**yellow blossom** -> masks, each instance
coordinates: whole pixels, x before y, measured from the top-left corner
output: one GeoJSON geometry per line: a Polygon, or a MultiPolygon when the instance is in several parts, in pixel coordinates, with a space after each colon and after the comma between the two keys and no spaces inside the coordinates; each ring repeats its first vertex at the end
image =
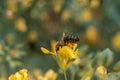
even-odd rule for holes
{"type": "Polygon", "coordinates": [[[68,22],[68,18],[69,19],[71,14],[69,10],[64,10],[64,12],[62,14],[61,19],[66,22],[67,20],[68,22]]]}
{"type": "Polygon", "coordinates": [[[46,79],[49,80],[56,80],[56,79],[58,75],[56,72],[51,69],[46,72],[44,77],[48,78],[46,79]]]}
{"type": "MultiPolygon", "coordinates": [[[[39,16],[39,18],[43,21],[47,21],[51,18],[50,17],[46,12],[42,12],[39,16]]],[[[34,14],[36,12],[34,11],[31,13],[34,14]]]]}
{"type": "Polygon", "coordinates": [[[28,40],[31,42],[36,42],[38,38],[38,33],[35,31],[31,31],[28,36],[28,40]]]}
{"type": "Polygon", "coordinates": [[[88,21],[92,19],[92,13],[90,9],[85,9],[81,14],[82,20],[84,21],[88,21]]]}
{"type": "Polygon", "coordinates": [[[62,46],[58,46],[56,47],[57,43],[56,45],[55,42],[52,42],[51,47],[52,45],[52,49],[53,51],[52,52],[48,50],[45,48],[41,47],[41,51],[46,54],[52,54],[55,59],[57,62],[61,70],[62,68],[63,71],[67,69],[70,64],[75,60],[78,54],[78,49],[75,48],[77,48],[77,44],[75,42],[73,43],[74,42],[69,42],[66,44],[62,46]],[[59,48],[57,51],[57,47],[59,48]]]}
{"type": "Polygon", "coordinates": [[[95,9],[99,7],[100,5],[100,0],[91,0],[90,5],[91,8],[95,8],[95,9]]]}
{"type": "Polygon", "coordinates": [[[59,66],[62,70],[65,70],[71,63],[72,62],[75,60],[78,53],[78,50],[74,51],[74,50],[67,46],[62,46],[64,47],[60,48],[58,52],[56,53],[58,53],[57,58],[57,62],[59,66]]]}
{"type": "Polygon", "coordinates": [[[113,47],[116,51],[120,51],[120,30],[119,33],[118,31],[112,39],[112,45],[113,47]]]}
{"type": "Polygon", "coordinates": [[[103,66],[99,66],[96,70],[97,74],[101,77],[99,78],[102,78],[107,75],[107,71],[105,67],[103,66]]]}
{"type": "MultiPolygon", "coordinates": [[[[63,46],[62,48],[59,49],[59,51],[56,52],[56,53],[53,52],[51,52],[45,48],[41,47],[41,51],[46,54],[53,54],[55,56],[55,58],[59,66],[60,66],[61,69],[63,70],[65,70],[72,61],[75,60],[76,57],[78,53],[78,50],[76,49],[76,50],[73,50],[72,48],[69,47],[69,46],[63,46]],[[56,54],[57,53],[57,54],[56,54]],[[56,54],[56,55],[55,54],[56,54]]],[[[78,47],[76,46],[76,47],[78,47]]]]}
{"type": "Polygon", "coordinates": [[[16,19],[14,23],[15,27],[16,30],[20,32],[26,32],[27,28],[26,22],[24,18],[20,18],[16,19]]]}
{"type": "Polygon", "coordinates": [[[14,14],[17,10],[17,5],[16,7],[17,1],[18,0],[8,0],[5,4],[6,9],[12,11],[14,14]]]}
{"type": "Polygon", "coordinates": [[[23,1],[25,0],[19,0],[19,1],[21,4],[23,9],[26,9],[31,6],[34,0],[29,0],[23,1]]]}
{"type": "Polygon", "coordinates": [[[97,44],[99,40],[99,36],[98,31],[96,27],[92,25],[88,26],[85,33],[86,33],[86,37],[90,43],[94,45],[95,44],[97,44]]]}
{"type": "Polygon", "coordinates": [[[14,73],[16,74],[12,74],[9,78],[9,80],[28,80],[28,76],[27,71],[26,69],[24,69],[20,70],[21,71],[14,73]]]}
{"type": "Polygon", "coordinates": [[[54,1],[53,6],[54,6],[53,9],[56,13],[60,13],[59,12],[61,9],[63,5],[64,1],[65,0],[56,0],[58,1],[54,1]]]}
{"type": "Polygon", "coordinates": [[[58,52],[61,56],[62,57],[72,59],[70,58],[74,58],[73,50],[67,46],[63,46],[58,52]]]}

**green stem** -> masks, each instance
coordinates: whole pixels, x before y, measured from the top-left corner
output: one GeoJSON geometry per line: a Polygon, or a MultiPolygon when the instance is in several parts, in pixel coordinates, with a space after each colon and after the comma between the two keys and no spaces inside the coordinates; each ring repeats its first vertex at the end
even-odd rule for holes
{"type": "Polygon", "coordinates": [[[73,72],[71,79],[72,80],[74,80],[75,74],[73,72]]]}
{"type": "Polygon", "coordinates": [[[64,70],[64,76],[65,80],[67,80],[66,70],[65,72],[64,70]]]}

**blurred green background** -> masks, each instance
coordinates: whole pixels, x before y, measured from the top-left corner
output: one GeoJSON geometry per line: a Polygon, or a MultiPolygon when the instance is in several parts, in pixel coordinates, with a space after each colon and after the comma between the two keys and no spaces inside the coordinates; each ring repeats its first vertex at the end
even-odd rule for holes
{"type": "Polygon", "coordinates": [[[120,5],[120,0],[0,0],[0,74],[2,77],[4,73],[7,76],[19,70],[19,69],[26,68],[30,71],[34,70],[35,69],[41,69],[43,73],[50,69],[52,69],[57,72],[59,72],[59,68],[52,56],[43,54],[40,50],[40,47],[45,47],[50,50],[51,50],[51,41],[54,40],[60,40],[61,37],[63,32],[67,32],[67,35],[74,35],[79,36],[80,40],[78,43],[78,47],[83,50],[86,54],[84,54],[84,57],[90,54],[90,53],[94,53],[92,59],[96,54],[97,52],[102,51],[106,48],[109,48],[113,54],[114,58],[110,64],[107,68],[109,72],[114,71],[119,71],[120,69],[120,65],[118,70],[112,68],[120,59],[120,5]]]}

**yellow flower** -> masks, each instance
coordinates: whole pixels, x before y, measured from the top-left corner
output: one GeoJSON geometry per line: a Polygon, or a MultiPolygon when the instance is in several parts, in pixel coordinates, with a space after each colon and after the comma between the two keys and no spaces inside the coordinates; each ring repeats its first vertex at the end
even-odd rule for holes
{"type": "Polygon", "coordinates": [[[112,41],[112,45],[113,47],[116,51],[120,51],[120,31],[116,33],[114,37],[113,36],[111,43],[112,41]]]}
{"type": "Polygon", "coordinates": [[[56,59],[59,66],[63,71],[66,70],[69,65],[76,59],[78,52],[78,50],[75,50],[75,51],[71,48],[67,46],[63,46],[62,49],[61,47],[57,53],[56,58],[58,59],[56,59]]]}
{"type": "Polygon", "coordinates": [[[107,75],[107,71],[105,67],[103,66],[99,66],[96,70],[97,74],[101,77],[99,78],[102,78],[107,75]]]}
{"type": "Polygon", "coordinates": [[[16,74],[12,74],[9,78],[9,80],[28,80],[28,76],[27,71],[26,69],[24,69],[20,70],[21,71],[14,73],[16,74]]]}
{"type": "Polygon", "coordinates": [[[7,1],[6,1],[5,5],[6,9],[12,11],[13,13],[17,11],[17,5],[16,7],[17,1],[18,0],[9,0],[7,1]]]}
{"type": "Polygon", "coordinates": [[[64,12],[63,12],[61,17],[62,21],[66,21],[64,22],[68,21],[71,16],[71,12],[68,10],[64,10],[64,12]]]}
{"type": "Polygon", "coordinates": [[[71,48],[67,46],[63,46],[58,52],[60,55],[62,57],[71,59],[74,58],[75,54],[72,53],[74,53],[72,49],[71,48]]]}
{"type": "Polygon", "coordinates": [[[99,7],[100,5],[100,0],[91,0],[90,5],[90,7],[95,9],[99,7]]]}
{"type": "Polygon", "coordinates": [[[99,36],[98,31],[96,27],[92,25],[88,26],[85,33],[86,35],[87,40],[93,45],[97,44],[99,41],[99,36]]]}
{"type": "Polygon", "coordinates": [[[92,13],[90,9],[86,9],[82,11],[84,12],[81,13],[81,17],[83,20],[84,21],[88,21],[92,19],[92,13]]]}
{"type": "MultiPolygon", "coordinates": [[[[76,50],[77,46],[76,42],[69,42],[66,44],[62,46],[55,46],[58,44],[54,42],[56,41],[52,42],[51,47],[52,45],[52,49],[53,51],[52,52],[48,50],[45,48],[41,47],[41,51],[46,54],[52,54],[56,60],[59,66],[63,71],[67,69],[67,68],[76,58],[78,54],[78,50],[77,48],[76,50]],[[58,47],[58,51],[57,49],[58,47]]],[[[62,40],[60,43],[61,45],[62,40]]]]}
{"type": "Polygon", "coordinates": [[[15,29],[20,32],[26,32],[27,31],[27,27],[26,22],[24,18],[19,18],[14,21],[15,29]]]}
{"type": "Polygon", "coordinates": [[[44,73],[39,69],[35,69],[31,72],[30,72],[29,76],[29,80],[57,80],[58,75],[57,72],[56,72],[52,69],[46,70],[48,71],[44,73]]]}
{"type": "Polygon", "coordinates": [[[48,79],[46,80],[56,80],[56,79],[58,75],[56,72],[51,69],[50,69],[45,73],[44,77],[48,79]]]}

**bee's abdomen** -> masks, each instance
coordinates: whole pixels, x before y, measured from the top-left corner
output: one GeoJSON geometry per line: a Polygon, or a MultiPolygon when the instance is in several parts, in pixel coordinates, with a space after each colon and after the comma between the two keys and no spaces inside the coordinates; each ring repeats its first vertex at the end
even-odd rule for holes
{"type": "Polygon", "coordinates": [[[75,43],[79,41],[79,37],[75,36],[66,36],[65,38],[64,36],[64,42],[66,43],[70,43],[68,42],[72,43],[75,43]]]}

